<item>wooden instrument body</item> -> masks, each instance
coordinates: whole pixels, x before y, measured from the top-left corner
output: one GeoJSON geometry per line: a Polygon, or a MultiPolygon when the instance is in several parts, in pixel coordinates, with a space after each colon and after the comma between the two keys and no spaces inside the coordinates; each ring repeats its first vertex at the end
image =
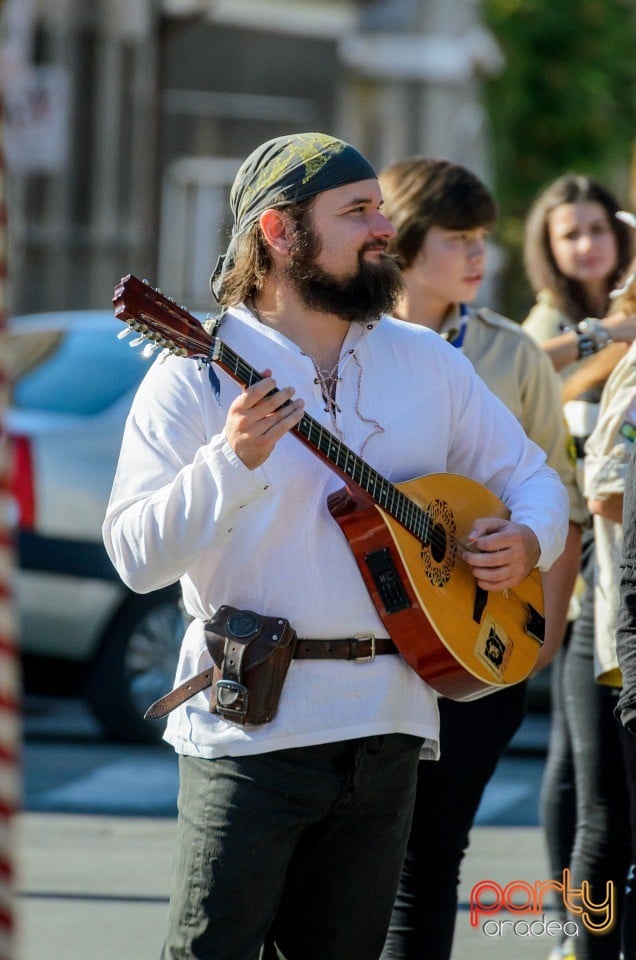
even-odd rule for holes
{"type": "Polygon", "coordinates": [[[441,535],[437,546],[421,542],[356,488],[346,487],[329,497],[328,509],[346,536],[373,602],[386,628],[410,666],[438,692],[459,701],[491,688],[521,682],[535,666],[542,640],[532,633],[534,615],[544,612],[540,573],[535,570],[513,592],[480,591],[470,568],[458,554],[477,516],[509,516],[505,505],[486,488],[470,479],[450,474],[435,474],[396,484],[399,489],[434,514],[436,527],[441,535]],[[373,558],[384,556],[385,574],[378,576],[373,558]],[[392,569],[386,568],[387,558],[381,551],[388,551],[392,569]]]}

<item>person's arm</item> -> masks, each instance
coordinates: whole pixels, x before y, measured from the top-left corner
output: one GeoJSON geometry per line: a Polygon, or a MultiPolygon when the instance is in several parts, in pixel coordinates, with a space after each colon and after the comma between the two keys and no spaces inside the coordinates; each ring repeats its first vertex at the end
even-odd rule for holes
{"type": "MultiPolygon", "coordinates": [[[[559,592],[548,605],[550,618],[548,642],[544,648],[552,657],[565,630],[569,594],[563,597],[562,590],[572,589],[577,572],[580,547],[580,524],[585,523],[588,517],[585,503],[576,482],[574,465],[568,456],[569,438],[563,414],[560,396],[561,384],[547,357],[530,337],[517,334],[511,342],[509,333],[497,334],[504,338],[501,342],[505,344],[509,378],[514,379],[516,394],[515,411],[527,436],[544,451],[549,466],[556,471],[567,490],[570,501],[570,518],[571,522],[565,554],[553,566],[559,574],[550,572],[548,576],[548,592],[552,581],[559,592]],[[551,637],[560,633],[558,641],[551,637]],[[566,570],[568,562],[572,564],[571,569],[566,570]],[[559,622],[552,623],[553,615],[559,622]]],[[[479,577],[480,586],[486,588],[487,578],[501,575],[504,571],[500,568],[486,573],[480,569],[479,558],[468,556],[467,561],[479,577]]],[[[522,539],[517,557],[521,565],[532,560],[531,551],[527,553],[522,539]]],[[[484,542],[484,550],[496,544],[491,537],[491,543],[484,542]]],[[[511,553],[510,575],[514,573],[512,564],[514,559],[511,553]]],[[[498,558],[505,562],[505,553],[498,558]]]]}
{"type": "Polygon", "coordinates": [[[624,485],[636,426],[636,369],[634,347],[629,352],[613,370],[604,387],[598,420],[585,445],[585,492],[589,512],[617,524],[622,523],[624,485]]]}
{"type": "Polygon", "coordinates": [[[636,447],[633,439],[636,428],[636,381],[635,348],[631,347],[627,355],[614,370],[604,388],[599,419],[586,444],[585,491],[590,508],[599,516],[614,523],[625,521],[623,529],[623,558],[619,569],[618,560],[613,564],[606,578],[616,588],[616,655],[623,677],[623,689],[619,705],[622,722],[626,725],[633,723],[636,733],[636,652],[632,618],[636,617],[636,546],[634,474],[634,458],[636,447]],[[623,506],[622,517],[618,509],[622,500],[623,506]]]}
{"type": "MultiPolygon", "coordinates": [[[[559,371],[568,365],[584,358],[582,351],[582,335],[585,343],[585,334],[575,330],[568,330],[541,343],[541,347],[550,359],[556,371],[559,371]]],[[[610,341],[621,342],[629,344],[636,338],[636,315],[619,312],[595,322],[606,332],[610,341]]],[[[587,356],[593,355],[603,349],[606,344],[599,344],[591,348],[587,356]]]]}
{"type": "Polygon", "coordinates": [[[622,524],[623,506],[624,499],[623,494],[616,493],[610,495],[605,499],[599,499],[589,498],[587,502],[590,513],[597,515],[614,522],[618,524],[622,524]]]}
{"type": "Polygon", "coordinates": [[[142,383],[133,402],[124,433],[118,467],[103,527],[105,548],[123,581],[136,592],[145,593],[172,583],[181,578],[203,551],[217,547],[232,537],[236,517],[243,508],[267,496],[270,484],[263,465],[278,438],[302,416],[302,406],[292,402],[281,411],[277,409],[290,394],[284,389],[273,397],[263,396],[273,388],[273,381],[267,378],[239,393],[224,411],[212,397],[206,371],[187,359],[170,358],[161,366],[154,363],[142,383]]]}
{"type": "Polygon", "coordinates": [[[625,483],[623,519],[623,548],[619,589],[619,603],[616,638],[617,656],[622,675],[622,688],[616,711],[623,725],[636,735],[636,443],[630,461],[625,483]]]}
{"type": "Polygon", "coordinates": [[[558,372],[570,364],[579,360],[579,342],[578,337],[574,331],[567,331],[556,336],[541,343],[541,347],[552,363],[554,369],[558,372]]]}
{"type": "Polygon", "coordinates": [[[491,489],[510,509],[510,521],[483,516],[476,520],[469,536],[471,543],[465,557],[484,589],[503,590],[518,582],[535,566],[547,570],[564,549],[568,523],[568,500],[566,491],[555,472],[546,465],[544,453],[526,435],[518,420],[474,372],[469,360],[460,355],[455,362],[469,365],[470,377],[459,368],[452,378],[456,387],[451,406],[454,420],[453,439],[447,463],[447,471],[469,476],[491,489]]]}

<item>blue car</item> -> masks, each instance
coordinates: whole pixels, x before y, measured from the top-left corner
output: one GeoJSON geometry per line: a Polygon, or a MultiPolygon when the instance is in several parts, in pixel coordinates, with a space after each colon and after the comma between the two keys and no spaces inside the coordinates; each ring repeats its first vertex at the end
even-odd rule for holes
{"type": "Polygon", "coordinates": [[[171,688],[184,627],[178,585],[143,596],[133,594],[120,580],[103,549],[101,527],[115,470],[125,420],[136,389],[151,361],[116,336],[125,326],[108,311],[69,311],[15,317],[10,322],[8,339],[15,370],[14,392],[5,423],[12,454],[12,489],[16,510],[18,561],[16,595],[21,653],[32,661],[72,667],[82,690],[110,737],[126,741],[151,741],[159,738],[163,725],[142,720],[148,704],[171,688]]]}

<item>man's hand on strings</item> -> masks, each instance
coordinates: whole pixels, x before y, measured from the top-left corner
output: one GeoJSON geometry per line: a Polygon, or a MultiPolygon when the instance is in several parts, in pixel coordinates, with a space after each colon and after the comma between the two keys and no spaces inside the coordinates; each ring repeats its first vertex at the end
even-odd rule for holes
{"type": "Polygon", "coordinates": [[[466,539],[463,558],[470,567],[480,587],[486,590],[503,590],[515,587],[522,582],[537,564],[540,554],[540,547],[537,537],[528,526],[499,518],[478,518],[474,523],[471,531],[466,539]]]}
{"type": "Polygon", "coordinates": [[[278,440],[301,420],[304,410],[304,400],[290,400],[295,392],[293,387],[285,387],[272,394],[276,384],[269,369],[261,372],[264,379],[242,391],[230,406],[225,427],[225,436],[237,455],[250,470],[254,470],[268,458],[278,440]]]}

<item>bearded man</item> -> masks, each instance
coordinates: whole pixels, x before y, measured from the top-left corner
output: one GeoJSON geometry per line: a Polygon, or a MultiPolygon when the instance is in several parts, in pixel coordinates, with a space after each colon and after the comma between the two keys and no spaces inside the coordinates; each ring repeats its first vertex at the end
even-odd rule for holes
{"type": "Polygon", "coordinates": [[[548,568],[564,547],[568,510],[565,489],[513,417],[475,375],[469,362],[430,330],[393,321],[388,315],[401,289],[400,271],[385,250],[395,231],[383,215],[377,177],[369,162],[348,143],[319,133],[284,136],[259,146],[242,165],[232,189],[233,236],[211,282],[223,309],[219,337],[263,377],[243,390],[222,370],[211,385],[207,369],[178,356],[152,366],[132,405],[104,528],[106,547],[123,580],[140,593],[180,580],[186,609],[193,619],[184,637],[165,737],[179,755],[180,780],[177,852],[163,960],[256,960],[266,940],[287,960],[372,960],[381,954],[409,830],[419,757],[437,759],[439,729],[436,693],[404,660],[390,639],[347,540],[328,509],[327,498],[342,487],[342,477],[294,435],[310,417],[317,429],[392,483],[447,470],[488,485],[510,508],[510,521],[487,517],[475,520],[466,558],[482,591],[511,589],[537,565],[548,568]],[[240,670],[247,640],[265,635],[269,616],[281,627],[270,637],[274,649],[288,621],[298,637],[275,713],[249,722],[257,668],[240,670]],[[211,698],[191,680],[213,670],[212,622],[223,641],[211,698]]]}

